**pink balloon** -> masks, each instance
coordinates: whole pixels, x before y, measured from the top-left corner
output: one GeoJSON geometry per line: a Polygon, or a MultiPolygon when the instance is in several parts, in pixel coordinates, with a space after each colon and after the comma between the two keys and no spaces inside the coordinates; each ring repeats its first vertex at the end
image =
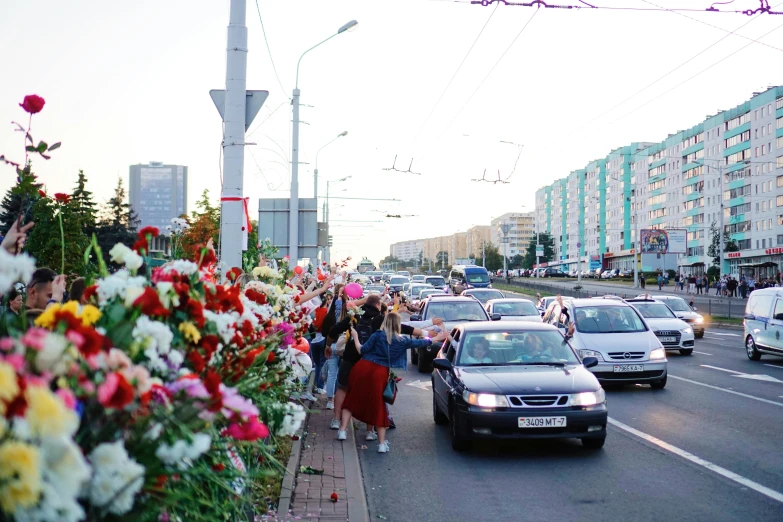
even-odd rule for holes
{"type": "Polygon", "coordinates": [[[346,295],[350,298],[355,299],[362,297],[363,293],[362,287],[357,283],[350,283],[344,287],[344,291],[346,295]]]}
{"type": "Polygon", "coordinates": [[[295,274],[300,275],[303,273],[303,269],[302,267],[297,265],[294,269],[295,274]]]}

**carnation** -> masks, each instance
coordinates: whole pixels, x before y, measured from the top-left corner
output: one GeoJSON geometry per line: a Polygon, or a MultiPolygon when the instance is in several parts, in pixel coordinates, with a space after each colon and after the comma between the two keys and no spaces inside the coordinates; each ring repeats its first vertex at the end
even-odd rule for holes
{"type": "Polygon", "coordinates": [[[92,464],[94,473],[88,486],[86,496],[92,504],[113,514],[122,515],[132,510],[135,496],[141,490],[144,480],[145,468],[136,461],[129,457],[122,441],[119,440],[113,443],[104,443],[97,446],[89,455],[89,460],[92,464]]]}
{"type": "Polygon", "coordinates": [[[172,445],[163,442],[157,449],[155,454],[162,462],[168,466],[175,467],[181,470],[185,470],[189,468],[193,462],[210,449],[211,443],[211,435],[201,433],[194,435],[192,444],[182,439],[178,440],[172,445]]]}
{"type": "Polygon", "coordinates": [[[277,406],[284,409],[285,414],[281,423],[276,433],[279,436],[292,436],[298,431],[306,417],[306,414],[303,406],[288,401],[284,406],[277,406]]]}
{"type": "Polygon", "coordinates": [[[144,364],[152,371],[165,374],[172,369],[178,369],[183,360],[182,354],[170,348],[174,335],[166,324],[153,320],[143,314],[137,320],[132,332],[133,338],[143,346],[145,355],[148,359],[144,364]],[[170,368],[169,363],[175,368],[170,368]]]}
{"type": "Polygon", "coordinates": [[[227,345],[231,340],[236,332],[237,321],[239,320],[239,314],[235,312],[227,313],[215,313],[208,310],[204,310],[204,317],[215,324],[218,330],[218,334],[227,345]]]}
{"type": "Polygon", "coordinates": [[[143,258],[134,251],[122,243],[117,243],[109,252],[111,261],[125,266],[130,270],[137,270],[143,265],[143,258]]]}
{"type": "Polygon", "coordinates": [[[35,260],[29,255],[24,253],[14,256],[3,248],[0,248],[0,294],[3,294],[12,288],[15,282],[20,282],[27,283],[32,277],[35,267],[35,260]]]}
{"type": "Polygon", "coordinates": [[[146,278],[139,276],[132,276],[128,271],[123,269],[118,271],[111,275],[98,281],[96,293],[97,293],[100,305],[104,305],[113,299],[118,297],[124,299],[128,288],[143,288],[146,283],[146,278]]]}

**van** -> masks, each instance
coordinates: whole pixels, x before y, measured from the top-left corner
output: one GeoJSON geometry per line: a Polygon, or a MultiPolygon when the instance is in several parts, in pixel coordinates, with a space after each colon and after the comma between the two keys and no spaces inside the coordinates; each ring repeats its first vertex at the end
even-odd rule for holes
{"type": "Polygon", "coordinates": [[[767,288],[753,291],[750,295],[747,302],[744,319],[744,333],[746,353],[750,360],[757,361],[761,359],[762,354],[783,356],[783,288],[767,288]]]}
{"type": "Polygon", "coordinates": [[[460,295],[465,289],[480,288],[491,288],[491,281],[486,268],[477,266],[458,265],[453,267],[449,275],[449,286],[453,294],[460,295]]]}

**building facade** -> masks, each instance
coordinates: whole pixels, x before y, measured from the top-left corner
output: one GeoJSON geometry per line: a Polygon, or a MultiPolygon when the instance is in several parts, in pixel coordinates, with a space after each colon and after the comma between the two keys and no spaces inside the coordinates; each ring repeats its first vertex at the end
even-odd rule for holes
{"type": "Polygon", "coordinates": [[[536,192],[536,216],[542,231],[553,235],[556,256],[550,263],[569,269],[594,267],[633,269],[635,262],[642,271],[671,267],[670,257],[640,256],[636,248],[638,231],[648,229],[680,230],[688,239],[684,251],[676,256],[674,267],[682,273],[702,273],[714,263],[709,253],[713,234],[723,228],[737,251],[724,251],[720,264],[721,272],[760,278],[777,276],[783,261],[783,87],[772,87],[763,92],[755,93],[749,101],[714,115],[686,130],[678,131],[659,143],[634,143],[620,148],[536,192]]]}
{"type": "Polygon", "coordinates": [[[507,258],[512,258],[517,255],[524,256],[530,243],[536,232],[535,221],[536,223],[536,212],[523,213],[511,212],[502,215],[491,220],[490,231],[490,242],[497,247],[501,255],[505,254],[507,258]],[[503,233],[500,224],[509,224],[510,226],[507,236],[508,242],[503,243],[503,233]]]}
{"type": "Polygon", "coordinates": [[[171,219],[187,213],[187,196],[188,170],[187,166],[165,165],[159,162],[152,162],[148,164],[139,164],[130,166],[129,194],[129,203],[140,219],[140,227],[151,226],[158,227],[163,233],[171,223],[171,219]]]}
{"type": "Polygon", "coordinates": [[[393,244],[390,247],[390,255],[404,261],[418,260],[423,253],[424,245],[424,240],[413,240],[409,241],[404,241],[393,244]]]}

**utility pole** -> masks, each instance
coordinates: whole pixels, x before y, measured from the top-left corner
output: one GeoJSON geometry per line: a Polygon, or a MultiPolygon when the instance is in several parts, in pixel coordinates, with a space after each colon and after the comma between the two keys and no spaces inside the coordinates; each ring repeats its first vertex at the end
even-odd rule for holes
{"type": "Polygon", "coordinates": [[[508,276],[507,275],[507,261],[508,239],[508,234],[511,229],[514,225],[511,223],[500,223],[499,227],[503,235],[503,242],[504,246],[503,251],[503,263],[504,277],[508,276]]]}

